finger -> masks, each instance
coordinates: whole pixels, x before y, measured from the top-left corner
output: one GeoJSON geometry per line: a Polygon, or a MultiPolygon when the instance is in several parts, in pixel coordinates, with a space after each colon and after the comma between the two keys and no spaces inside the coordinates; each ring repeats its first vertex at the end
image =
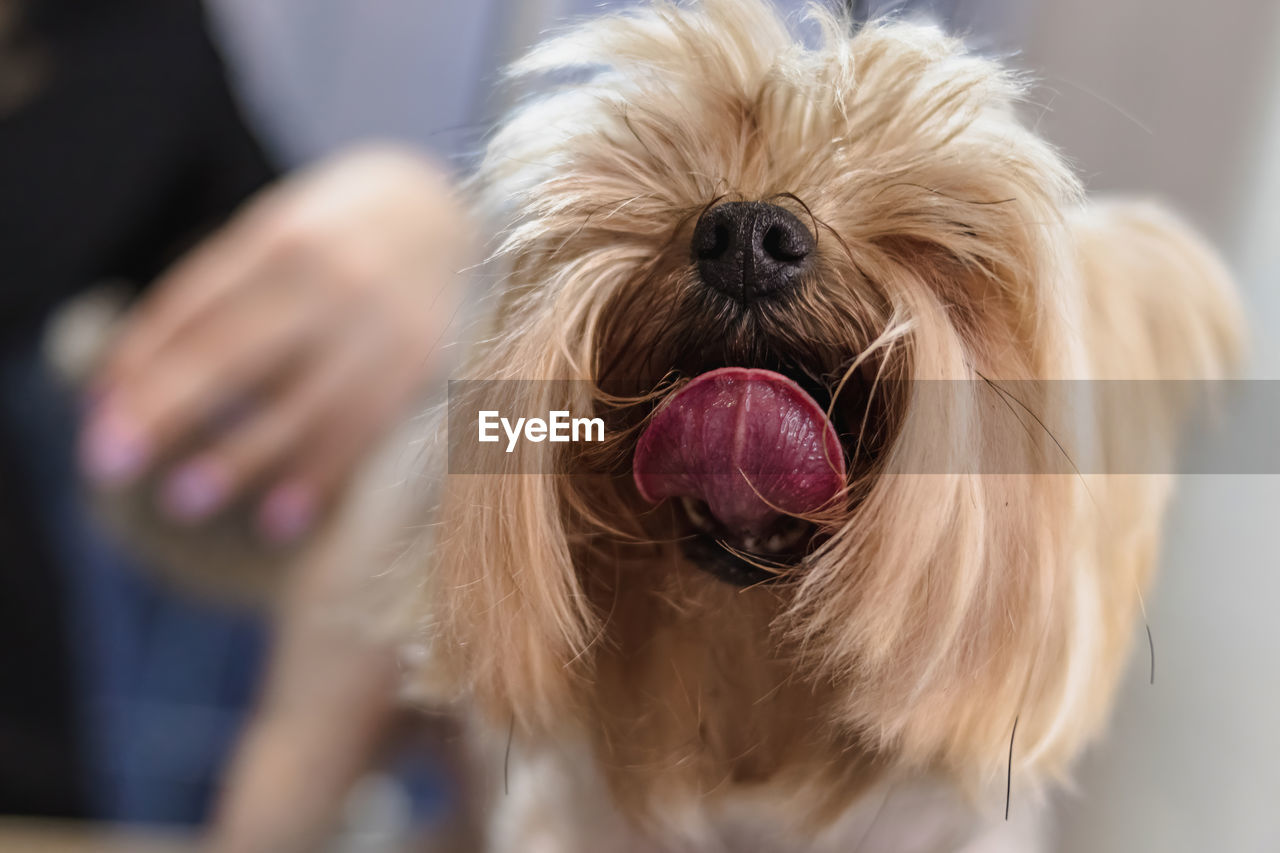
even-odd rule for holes
{"type": "Polygon", "coordinates": [[[367,374],[365,348],[348,342],[346,346],[326,352],[324,362],[314,361],[264,407],[219,437],[208,447],[182,463],[166,476],[159,493],[161,506],[170,517],[188,523],[197,523],[215,514],[265,474],[290,457],[308,433],[314,431],[327,413],[339,409],[344,396],[367,374]]]}
{"type": "Polygon", "coordinates": [[[351,405],[346,406],[343,414],[320,425],[314,434],[302,444],[275,485],[262,500],[257,515],[258,530],[267,541],[284,546],[305,536],[313,527],[324,508],[331,506],[351,480],[352,472],[369,454],[376,443],[394,424],[414,390],[419,372],[402,369],[397,374],[387,377],[351,405]]]}
{"type": "Polygon", "coordinates": [[[124,385],[114,388],[90,414],[82,445],[85,467],[91,478],[103,485],[122,485],[141,473],[141,469],[197,427],[256,387],[287,370],[292,363],[304,355],[307,343],[321,334],[310,314],[314,307],[294,300],[288,292],[276,292],[272,298],[243,298],[229,304],[124,385]]]}
{"type": "Polygon", "coordinates": [[[193,321],[208,314],[224,298],[254,278],[250,272],[266,262],[267,246],[264,241],[251,239],[251,233],[238,220],[195,248],[152,284],[148,294],[130,314],[122,331],[108,351],[92,383],[95,388],[102,392],[122,382],[154,362],[165,347],[182,336],[193,321]]]}

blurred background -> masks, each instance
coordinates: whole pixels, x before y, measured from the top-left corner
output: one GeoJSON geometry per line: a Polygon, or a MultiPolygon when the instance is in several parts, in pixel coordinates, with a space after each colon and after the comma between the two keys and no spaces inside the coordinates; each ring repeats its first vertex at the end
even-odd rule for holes
{"type": "MultiPolygon", "coordinates": [[[[175,592],[152,581],[77,508],[75,445],[79,404],[42,367],[38,335],[62,299],[109,277],[147,284],[263,186],[368,139],[406,142],[449,175],[464,174],[503,103],[496,69],[556,22],[626,4],[567,0],[377,0],[0,0],[0,474],[0,766],[0,814],[87,819],[184,831],[208,819],[234,740],[246,720],[271,637],[264,615],[175,592]]],[[[1027,115],[1075,163],[1091,191],[1149,194],[1168,200],[1217,244],[1240,279],[1253,329],[1251,377],[1280,380],[1280,375],[1280,97],[1280,4],[1267,0],[1222,0],[1211,7],[1186,0],[937,0],[915,3],[855,3],[864,15],[899,8],[931,14],[1037,78],[1027,115]]],[[[1135,625],[1135,657],[1110,734],[1082,762],[1077,792],[1061,796],[1057,832],[1063,853],[1134,851],[1265,853],[1280,850],[1280,690],[1279,547],[1273,525],[1280,506],[1280,476],[1198,476],[1184,479],[1172,514],[1159,582],[1146,602],[1158,660],[1156,684],[1147,685],[1145,639],[1135,625]]],[[[408,743],[379,766],[348,800],[346,848],[386,851],[450,823],[458,782],[434,746],[408,743]]],[[[0,829],[0,850],[35,849],[35,842],[0,829]]],[[[97,841],[41,834],[42,842],[102,849],[97,841]]]]}
{"type": "MultiPolygon", "coordinates": [[[[1109,736],[1089,753],[1078,774],[1078,795],[1065,797],[1059,816],[1064,853],[1221,850],[1255,853],[1280,849],[1280,728],[1280,678],[1276,677],[1280,627],[1272,609],[1280,597],[1280,549],[1275,526],[1280,504],[1280,476],[1201,475],[1184,478],[1169,520],[1160,575],[1146,602],[1158,658],[1156,684],[1147,685],[1145,637],[1135,628],[1135,656],[1109,736]]],[[[1075,161],[1092,191],[1155,194],[1174,204],[1223,250],[1242,287],[1252,334],[1250,377],[1280,379],[1280,48],[1280,5],[1262,0],[1228,0],[1210,7],[1190,2],[1082,0],[1072,4],[1037,2],[1021,21],[1019,63],[1039,74],[1040,129],[1075,161]]]]}

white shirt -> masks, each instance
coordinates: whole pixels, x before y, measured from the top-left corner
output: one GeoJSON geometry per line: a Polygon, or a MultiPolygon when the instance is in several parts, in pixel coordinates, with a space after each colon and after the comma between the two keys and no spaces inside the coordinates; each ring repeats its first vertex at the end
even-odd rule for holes
{"type": "Polygon", "coordinates": [[[212,30],[221,44],[246,111],[270,148],[289,166],[309,161],[359,139],[386,138],[411,141],[460,164],[477,150],[486,128],[497,118],[492,95],[500,67],[533,43],[544,30],[577,16],[626,5],[626,0],[335,0],[208,0],[212,30]]]}

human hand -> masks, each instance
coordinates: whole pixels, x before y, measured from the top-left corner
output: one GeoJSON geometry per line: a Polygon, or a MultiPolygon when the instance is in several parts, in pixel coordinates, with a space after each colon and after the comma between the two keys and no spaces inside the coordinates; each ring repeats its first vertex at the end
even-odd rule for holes
{"type": "Polygon", "coordinates": [[[168,271],[127,321],[90,388],[92,404],[81,441],[82,462],[91,480],[105,488],[129,486],[156,464],[175,460],[160,479],[158,498],[163,511],[176,520],[193,523],[207,519],[247,492],[262,495],[256,509],[257,526],[267,540],[283,544],[304,536],[365,453],[400,414],[439,365],[439,348],[458,301],[455,271],[464,264],[471,239],[469,224],[443,173],[413,153],[388,148],[368,148],[349,153],[301,173],[264,192],[227,226],[168,271]]]}

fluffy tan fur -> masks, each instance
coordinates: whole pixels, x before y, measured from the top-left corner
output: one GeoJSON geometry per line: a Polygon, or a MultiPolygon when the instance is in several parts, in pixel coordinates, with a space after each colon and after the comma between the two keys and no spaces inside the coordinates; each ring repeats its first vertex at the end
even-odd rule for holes
{"type": "MultiPolygon", "coordinates": [[[[629,832],[660,845],[708,845],[735,801],[762,801],[798,848],[833,825],[876,783],[919,775],[943,778],[974,793],[1003,778],[1014,722],[1013,776],[1024,790],[1060,777],[1103,723],[1135,629],[1141,591],[1155,563],[1168,477],[1107,473],[1123,432],[1144,437],[1167,467],[1181,400],[1157,382],[1146,405],[1124,407],[1107,394],[1083,407],[1030,380],[1214,379],[1235,359],[1239,321],[1226,273],[1195,235],[1154,205],[1089,203],[1061,157],[1014,115],[1021,82],[931,27],[879,21],[850,34],[847,22],[815,9],[807,46],[758,0],[708,0],[692,8],[663,4],[590,22],[537,48],[514,68],[516,76],[559,79],[518,109],[492,140],[477,183],[489,211],[505,217],[492,326],[466,375],[478,379],[555,380],[487,387],[486,408],[607,414],[621,437],[591,457],[569,445],[521,444],[497,473],[450,475],[420,557],[405,562],[421,586],[414,626],[430,653],[419,679],[434,694],[471,704],[501,747],[511,725],[515,763],[577,745],[629,832]],[[636,427],[626,413],[664,393],[677,339],[714,338],[748,362],[761,334],[818,368],[832,387],[857,376],[873,389],[865,465],[856,458],[839,505],[815,518],[826,537],[817,551],[778,582],[739,591],[698,571],[672,542],[671,509],[642,504],[625,470],[636,427]],[[691,313],[690,234],[700,212],[720,200],[766,200],[788,207],[816,229],[818,265],[796,300],[775,312],[764,329],[691,313]],[[927,380],[948,380],[944,402],[924,405],[927,380]],[[993,428],[1012,412],[1025,429],[993,428]]],[[[455,472],[484,467],[462,441],[449,459],[455,472]]]]}

